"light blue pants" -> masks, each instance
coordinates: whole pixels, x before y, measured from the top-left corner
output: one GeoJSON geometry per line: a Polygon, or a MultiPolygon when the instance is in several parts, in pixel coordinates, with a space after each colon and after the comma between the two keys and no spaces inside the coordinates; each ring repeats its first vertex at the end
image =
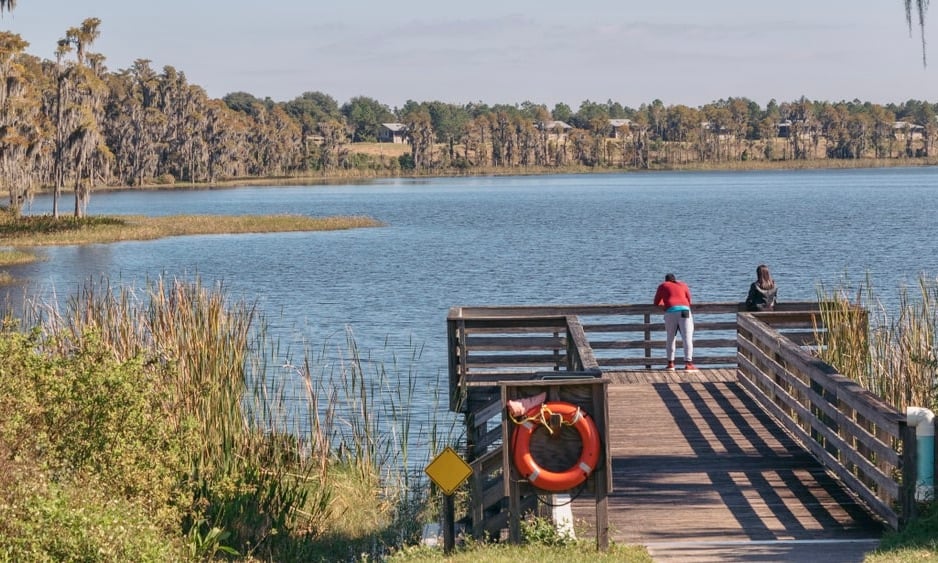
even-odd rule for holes
{"type": "Polygon", "coordinates": [[[684,355],[684,361],[689,363],[693,361],[693,337],[694,325],[692,313],[688,312],[688,318],[682,318],[682,311],[664,312],[664,317],[667,340],[667,358],[669,362],[673,362],[675,358],[676,346],[676,334],[680,332],[682,339],[684,355]]]}

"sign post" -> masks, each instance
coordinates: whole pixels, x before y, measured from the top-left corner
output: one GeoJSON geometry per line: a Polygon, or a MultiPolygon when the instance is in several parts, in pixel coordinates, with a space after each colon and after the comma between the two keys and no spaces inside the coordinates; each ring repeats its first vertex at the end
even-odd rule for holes
{"type": "Polygon", "coordinates": [[[451,447],[446,447],[425,468],[425,472],[444,494],[443,520],[444,552],[450,554],[455,546],[455,510],[452,495],[455,491],[472,473],[472,469],[451,447]]]}

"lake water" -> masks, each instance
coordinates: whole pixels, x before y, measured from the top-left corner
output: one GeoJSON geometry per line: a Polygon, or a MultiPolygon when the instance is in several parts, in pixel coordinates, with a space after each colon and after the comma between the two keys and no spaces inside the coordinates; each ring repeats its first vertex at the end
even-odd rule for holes
{"type": "MultiPolygon", "coordinates": [[[[758,263],[768,263],[779,286],[779,300],[813,300],[820,285],[831,288],[869,276],[884,301],[896,298],[898,287],[938,273],[938,168],[893,169],[738,172],[669,172],[587,175],[382,180],[353,185],[250,187],[219,190],[118,192],[93,194],[89,214],[242,214],[295,213],[315,216],[367,215],[388,224],[382,228],[333,232],[179,237],[153,241],[41,249],[43,261],[10,269],[24,284],[8,290],[14,301],[23,288],[32,295],[67,295],[87,281],[105,275],[113,282],[142,286],[146,278],[200,276],[205,283],[220,281],[231,295],[258,302],[279,338],[294,347],[305,343],[316,349],[344,349],[346,328],[353,332],[359,348],[384,362],[393,357],[413,368],[420,390],[446,385],[445,317],[453,305],[623,303],[648,303],[665,272],[674,272],[691,286],[696,302],[742,301],[758,263]]],[[[52,203],[40,197],[32,204],[31,213],[49,213],[52,203]]],[[[415,405],[430,407],[429,393],[415,405]]]]}

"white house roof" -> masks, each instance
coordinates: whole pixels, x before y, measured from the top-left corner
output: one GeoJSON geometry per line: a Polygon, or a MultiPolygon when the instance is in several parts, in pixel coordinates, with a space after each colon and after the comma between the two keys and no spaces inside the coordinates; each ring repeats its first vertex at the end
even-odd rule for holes
{"type": "Polygon", "coordinates": [[[632,121],[629,119],[609,119],[609,123],[611,126],[616,128],[631,125],[632,121]]]}
{"type": "Polygon", "coordinates": [[[399,123],[382,123],[382,127],[383,126],[390,130],[394,132],[405,132],[407,128],[405,124],[399,123]]]}
{"type": "Polygon", "coordinates": [[[894,129],[904,129],[908,128],[913,130],[924,129],[922,126],[904,121],[895,121],[893,125],[894,129]]]}
{"type": "Polygon", "coordinates": [[[541,123],[541,127],[545,129],[558,129],[556,128],[565,129],[572,129],[572,126],[562,121],[555,120],[553,121],[545,121],[541,123]]]}

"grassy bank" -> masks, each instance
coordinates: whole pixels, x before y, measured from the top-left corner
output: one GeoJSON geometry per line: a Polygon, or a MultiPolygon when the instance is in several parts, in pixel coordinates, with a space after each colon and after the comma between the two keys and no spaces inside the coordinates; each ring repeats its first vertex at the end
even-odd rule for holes
{"type": "MultiPolygon", "coordinates": [[[[0,249],[0,267],[19,264],[25,264],[35,261],[39,258],[34,254],[17,250],[4,250],[0,249]]],[[[9,273],[4,271],[0,271],[0,285],[11,283],[13,279],[9,273]]]]}
{"type": "MultiPolygon", "coordinates": [[[[397,469],[408,452],[408,429],[416,420],[388,418],[374,392],[394,386],[401,394],[396,403],[409,405],[414,387],[411,373],[363,361],[351,337],[339,362],[331,349],[321,357],[309,354],[297,360],[283,359],[266,333],[264,320],[250,303],[230,302],[223,293],[200,284],[158,281],[142,290],[87,284],[62,307],[37,302],[19,320],[1,314],[0,333],[0,561],[204,561],[221,558],[245,561],[463,561],[477,563],[509,561],[651,561],[642,547],[613,545],[608,553],[596,552],[593,540],[570,540],[537,518],[523,524],[523,546],[466,541],[445,558],[440,549],[419,545],[420,524],[434,504],[425,481],[397,469]]],[[[937,530],[933,504],[902,533],[888,535],[870,562],[938,560],[937,530]]],[[[934,285],[923,285],[930,300],[934,285]]],[[[919,306],[911,296],[906,306],[919,306]]]]}
{"type": "MultiPolygon", "coordinates": [[[[742,171],[836,169],[855,169],[934,166],[938,165],[938,158],[894,159],[817,160],[796,160],[774,161],[768,160],[734,161],[676,164],[652,164],[649,169],[619,167],[581,166],[540,167],[536,166],[502,166],[474,167],[467,169],[435,169],[423,172],[417,171],[388,173],[372,170],[343,170],[326,173],[270,178],[233,178],[211,184],[177,183],[171,187],[178,189],[194,189],[210,187],[221,187],[312,184],[343,183],[393,177],[413,178],[446,177],[550,175],[577,174],[601,174],[646,173],[658,171],[742,171]]],[[[143,187],[166,189],[165,185],[143,187]]]]}

